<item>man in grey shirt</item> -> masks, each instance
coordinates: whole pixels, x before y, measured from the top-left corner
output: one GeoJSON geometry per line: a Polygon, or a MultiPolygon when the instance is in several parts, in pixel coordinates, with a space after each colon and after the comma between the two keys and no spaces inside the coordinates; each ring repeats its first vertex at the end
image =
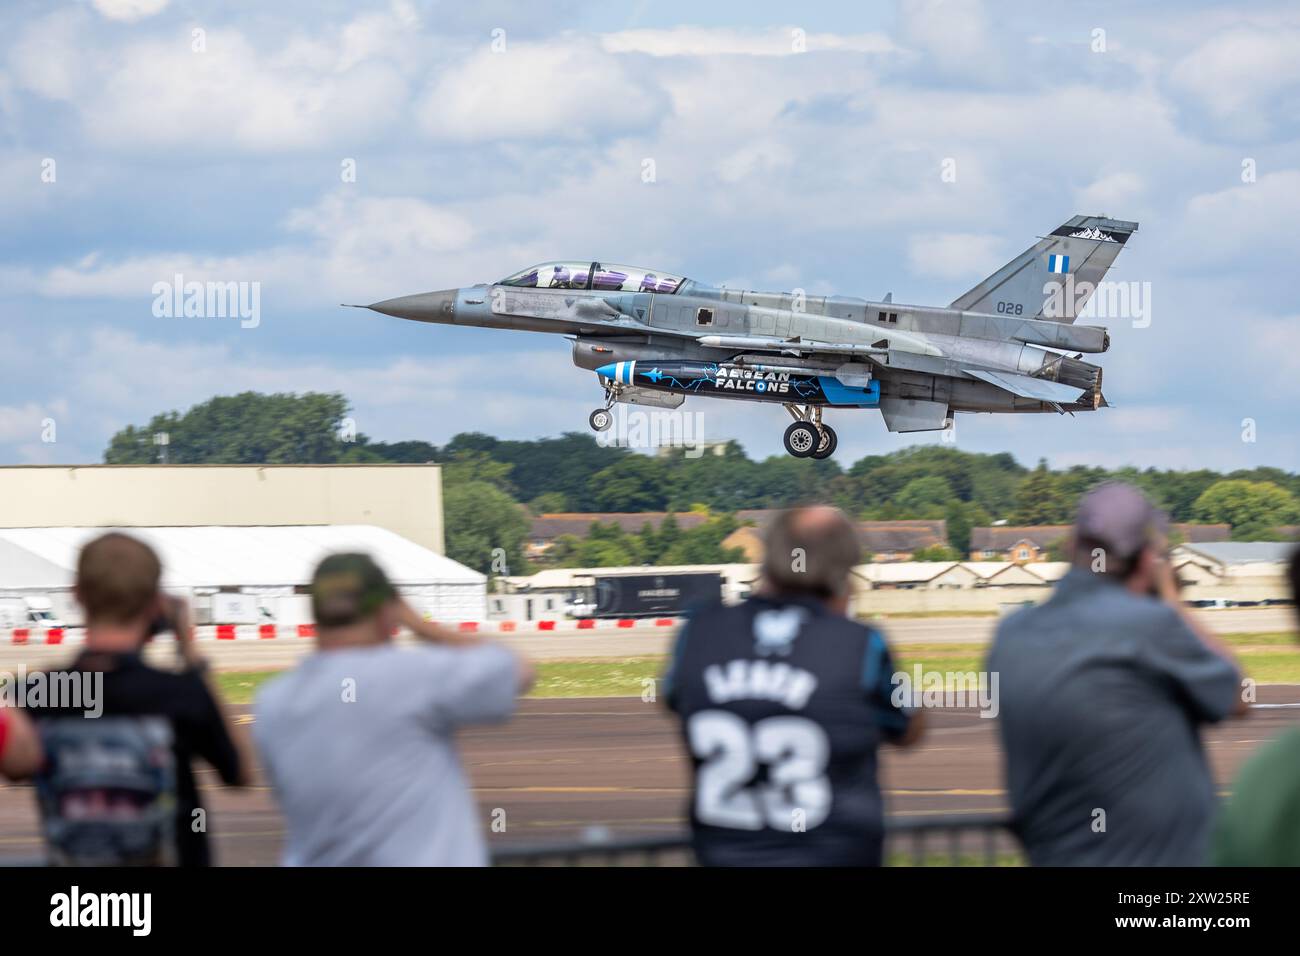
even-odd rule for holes
{"type": "Polygon", "coordinates": [[[288,827],[282,862],[286,865],[357,866],[478,866],[488,862],[482,829],[452,735],[462,725],[505,720],[514,712],[516,697],[534,682],[533,666],[511,651],[423,621],[398,595],[380,568],[366,555],[348,554],[326,557],[314,575],[311,594],[319,649],[291,672],[268,683],[257,696],[253,733],[288,827]],[[391,641],[398,624],[406,627],[427,644],[400,648],[391,641]]]}
{"type": "Polygon", "coordinates": [[[1033,865],[1205,865],[1216,804],[1215,790],[1200,741],[1200,726],[1247,710],[1240,689],[1240,675],[1226,648],[1196,624],[1180,603],[1175,575],[1165,555],[1167,521],[1135,487],[1107,482],[1083,496],[1074,533],[1072,567],[1046,603],[1014,613],[999,626],[986,666],[1000,680],[1000,728],[1005,755],[1007,785],[1015,826],[1033,865]]]}

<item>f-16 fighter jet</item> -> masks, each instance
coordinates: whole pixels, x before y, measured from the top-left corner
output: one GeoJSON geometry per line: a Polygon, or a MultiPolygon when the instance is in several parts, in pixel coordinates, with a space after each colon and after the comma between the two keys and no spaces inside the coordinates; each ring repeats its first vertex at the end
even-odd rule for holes
{"type": "Polygon", "coordinates": [[[785,449],[796,457],[828,458],[835,451],[838,436],[822,415],[826,409],[877,408],[890,432],[918,432],[949,428],[956,412],[1076,412],[1104,407],[1101,368],[1081,356],[1107,351],[1110,337],[1103,327],[1075,323],[1138,223],[1076,215],[945,307],[905,305],[883,300],[718,288],[666,272],[593,261],[546,262],[493,283],[394,298],[363,307],[395,317],[424,322],[564,334],[571,339],[573,363],[596,373],[606,400],[589,417],[593,430],[609,429],[614,402],[676,408],[689,396],[782,403],[794,420],[784,433],[785,449]]]}

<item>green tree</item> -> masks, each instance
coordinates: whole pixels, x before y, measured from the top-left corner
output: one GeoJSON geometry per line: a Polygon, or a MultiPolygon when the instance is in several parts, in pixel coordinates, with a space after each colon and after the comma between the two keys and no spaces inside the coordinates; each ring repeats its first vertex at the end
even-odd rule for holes
{"type": "Polygon", "coordinates": [[[1060,490],[1057,478],[1047,467],[1045,460],[1040,460],[1036,469],[1023,479],[1017,491],[1017,502],[1013,520],[1020,525],[1040,525],[1063,524],[1070,520],[1075,503],[1060,490]]]}
{"type": "Polygon", "coordinates": [[[452,486],[476,482],[480,482],[492,485],[513,498],[515,491],[510,474],[512,465],[494,460],[486,452],[463,450],[454,453],[443,465],[442,472],[444,486],[452,486]]]}
{"type": "Polygon", "coordinates": [[[969,555],[971,530],[976,527],[988,527],[991,523],[991,518],[981,505],[975,502],[954,501],[949,504],[944,514],[946,525],[948,541],[952,548],[964,555],[969,555]]]}
{"type": "Polygon", "coordinates": [[[664,510],[667,496],[665,488],[669,483],[663,460],[633,454],[594,474],[590,480],[591,495],[595,510],[611,512],[635,512],[664,510]]]}
{"type": "Polygon", "coordinates": [[[566,433],[557,438],[544,438],[533,441],[498,441],[487,436],[456,436],[447,447],[452,450],[460,442],[469,442],[495,459],[512,465],[511,478],[524,497],[531,499],[548,491],[564,496],[565,504],[557,510],[587,512],[601,510],[592,499],[591,480],[595,474],[628,457],[643,457],[616,446],[601,446],[590,434],[566,433]]]}
{"type": "Polygon", "coordinates": [[[1226,522],[1232,525],[1232,539],[1245,541],[1277,539],[1277,526],[1296,523],[1300,518],[1300,504],[1292,493],[1272,482],[1234,479],[1215,482],[1198,497],[1195,506],[1197,517],[1206,522],[1226,522]]]}
{"type": "Polygon", "coordinates": [[[963,555],[954,548],[941,545],[937,545],[920,549],[913,553],[912,561],[962,561],[963,555]]]}
{"type": "Polygon", "coordinates": [[[447,555],[458,562],[483,573],[492,575],[500,573],[521,574],[527,571],[521,548],[530,527],[522,508],[498,487],[488,482],[472,480],[445,485],[443,496],[447,555]]]}
{"type": "Polygon", "coordinates": [[[956,499],[947,480],[938,476],[928,476],[913,479],[901,489],[894,501],[900,517],[930,519],[944,516],[947,506],[956,499]]]}
{"type": "Polygon", "coordinates": [[[556,538],[539,561],[549,567],[581,567],[577,556],[582,544],[582,539],[573,534],[564,534],[556,538]]]}
{"type": "Polygon", "coordinates": [[[744,550],[738,547],[723,547],[722,541],[740,526],[733,515],[718,515],[696,527],[682,533],[677,541],[663,552],[658,563],[668,565],[735,563],[744,561],[744,550]]]}
{"type": "Polygon", "coordinates": [[[217,396],[182,413],[173,411],[154,416],[145,426],[129,426],[113,435],[104,456],[107,464],[141,464],[159,462],[164,447],[153,444],[155,433],[167,433],[166,461],[178,464],[310,464],[339,462],[354,446],[368,443],[364,435],[355,434],[347,416],[349,405],[341,393],[263,394],[247,392],[231,396],[217,396]]]}
{"type": "Polygon", "coordinates": [[[567,511],[567,500],[561,492],[549,491],[538,495],[529,502],[529,510],[535,515],[551,513],[561,513],[567,511]]]}
{"type": "Polygon", "coordinates": [[[441,452],[437,446],[425,441],[403,441],[393,443],[371,442],[364,446],[365,450],[380,460],[397,463],[420,464],[438,462],[441,452]]]}

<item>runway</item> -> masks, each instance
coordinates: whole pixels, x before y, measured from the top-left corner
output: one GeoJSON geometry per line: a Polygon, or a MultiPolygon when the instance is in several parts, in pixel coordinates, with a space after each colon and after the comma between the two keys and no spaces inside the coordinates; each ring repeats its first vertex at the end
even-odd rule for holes
{"type": "MultiPolygon", "coordinates": [[[[657,656],[669,653],[676,629],[648,625],[630,629],[486,635],[486,639],[500,641],[537,660],[579,660],[657,656]]],[[[871,621],[894,644],[987,644],[991,639],[999,618],[989,616],[901,618],[871,621]]],[[[311,638],[279,637],[273,640],[202,641],[200,646],[217,670],[263,670],[289,667],[314,647],[311,638]]],[[[1295,611],[1290,608],[1241,608],[1192,612],[1206,627],[1218,633],[1290,632],[1295,629],[1295,611]]],[[[51,666],[65,661],[76,652],[75,646],[17,645],[0,645],[0,671],[51,666]]],[[[152,661],[167,662],[174,657],[173,646],[167,641],[150,646],[148,656],[152,661]]]]}
{"type": "MultiPolygon", "coordinates": [[[[489,845],[499,848],[576,840],[589,833],[614,838],[674,833],[683,826],[688,774],[671,715],[636,698],[524,700],[516,717],[506,725],[469,729],[460,738],[489,845]],[[497,810],[505,811],[506,831],[493,834],[489,823],[497,810]]],[[[909,752],[884,749],[881,778],[889,815],[909,816],[964,812],[998,812],[1005,808],[995,723],[970,710],[930,711],[930,729],[923,746],[909,752]]],[[[200,771],[218,861],[227,865],[270,865],[276,862],[284,827],[270,791],[262,782],[243,792],[216,785],[211,770],[200,771]]],[[[1219,788],[1225,789],[1243,761],[1264,741],[1300,723],[1300,708],[1255,710],[1248,719],[1231,721],[1206,733],[1207,749],[1219,788]]],[[[29,786],[0,786],[0,860],[29,860],[39,855],[38,819],[29,786]]],[[[1299,702],[1300,686],[1282,685],[1261,688],[1262,703],[1299,702]]],[[[245,709],[238,720],[247,725],[250,718],[245,709]]]]}

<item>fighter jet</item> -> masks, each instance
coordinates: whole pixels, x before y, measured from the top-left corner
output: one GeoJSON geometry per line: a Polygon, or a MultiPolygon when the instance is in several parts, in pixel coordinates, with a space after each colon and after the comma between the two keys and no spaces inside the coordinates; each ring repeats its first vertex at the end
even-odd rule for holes
{"type": "Polygon", "coordinates": [[[605,403],[590,414],[589,425],[598,432],[610,428],[615,402],[676,409],[689,396],[781,403],[794,419],[783,435],[785,448],[794,457],[829,458],[837,448],[837,433],[822,417],[826,409],[877,408],[890,432],[921,432],[950,428],[958,412],[1020,413],[1092,411],[1107,404],[1101,392],[1102,368],[1082,359],[1110,347],[1106,328],[1074,322],[1139,224],[1096,216],[1074,216],[945,307],[907,305],[842,296],[809,296],[797,292],[758,292],[715,287],[668,272],[593,261],[555,261],[533,266],[494,283],[399,297],[359,307],[413,321],[563,334],[571,339],[573,364],[596,373],[605,403]]]}

